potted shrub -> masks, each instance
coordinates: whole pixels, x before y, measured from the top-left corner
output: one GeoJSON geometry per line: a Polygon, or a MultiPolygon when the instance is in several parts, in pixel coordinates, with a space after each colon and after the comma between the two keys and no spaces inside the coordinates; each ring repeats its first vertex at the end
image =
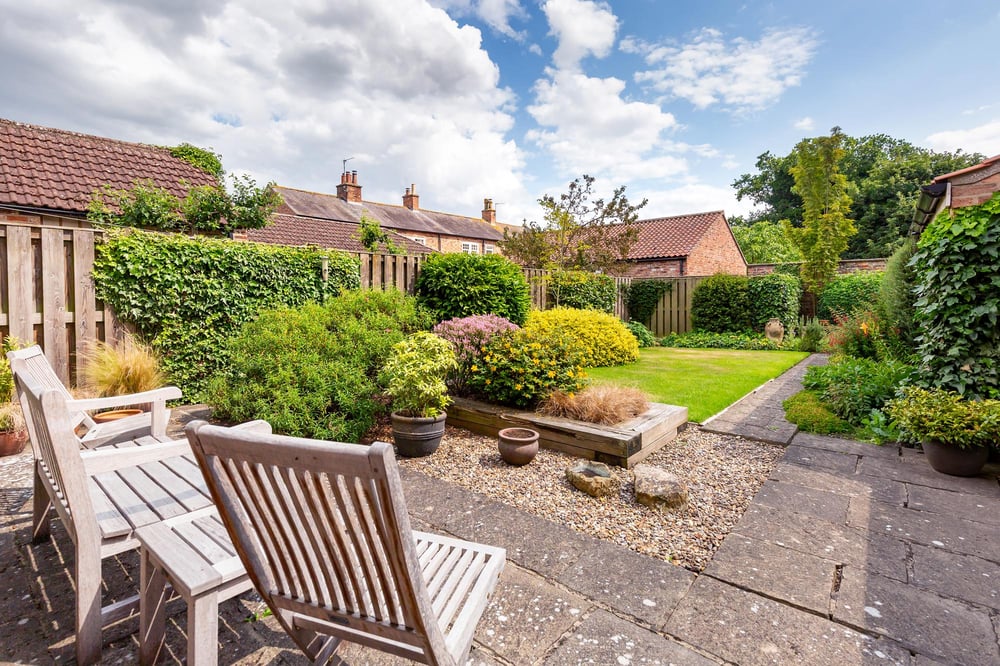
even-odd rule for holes
{"type": "Polygon", "coordinates": [[[22,451],[28,438],[24,419],[18,404],[11,402],[0,403],[0,457],[16,454],[22,451]]]}
{"type": "Polygon", "coordinates": [[[427,456],[436,450],[444,434],[446,414],[445,409],[450,402],[445,381],[448,372],[456,367],[456,357],[451,343],[429,332],[417,332],[394,345],[383,371],[383,380],[387,387],[387,393],[392,399],[393,411],[391,415],[394,440],[400,455],[411,457],[427,456]]]}
{"type": "Polygon", "coordinates": [[[887,404],[886,411],[905,432],[920,441],[932,468],[942,473],[959,476],[975,476],[981,471],[988,458],[990,445],[1000,440],[1000,400],[967,400],[958,394],[940,389],[924,389],[916,387],[906,387],[900,396],[887,404]]]}
{"type": "MultiPolygon", "coordinates": [[[[158,358],[150,346],[141,342],[132,335],[127,334],[117,347],[99,340],[89,347],[85,355],[86,362],[82,369],[82,388],[99,397],[117,396],[143,392],[162,387],[166,383],[158,358]]],[[[148,408],[148,405],[138,405],[131,409],[118,409],[93,415],[94,420],[99,423],[133,416],[148,408]]]]}

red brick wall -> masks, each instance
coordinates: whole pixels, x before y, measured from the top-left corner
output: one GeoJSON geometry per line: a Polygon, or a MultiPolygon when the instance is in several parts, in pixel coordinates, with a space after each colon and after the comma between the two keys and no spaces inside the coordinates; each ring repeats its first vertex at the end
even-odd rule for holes
{"type": "Polygon", "coordinates": [[[682,277],[683,273],[684,259],[666,259],[664,260],[644,261],[630,262],[624,276],[636,278],[655,278],[682,277]]]}
{"type": "MultiPolygon", "coordinates": [[[[847,274],[857,272],[868,272],[881,271],[885,269],[887,261],[885,258],[871,258],[867,259],[845,259],[840,261],[838,267],[838,274],[847,274]]],[[[776,264],[755,264],[747,266],[747,275],[752,277],[762,275],[770,274],[774,272],[776,264]]]]}
{"type": "Polygon", "coordinates": [[[684,276],[706,276],[718,273],[726,273],[738,275],[746,275],[747,265],[732,234],[729,229],[727,224],[721,217],[712,224],[688,257],[685,268],[684,276]]]}
{"type": "Polygon", "coordinates": [[[965,184],[952,183],[951,196],[951,208],[957,208],[981,204],[991,198],[994,193],[1000,190],[1000,173],[996,173],[976,182],[965,184]]]}

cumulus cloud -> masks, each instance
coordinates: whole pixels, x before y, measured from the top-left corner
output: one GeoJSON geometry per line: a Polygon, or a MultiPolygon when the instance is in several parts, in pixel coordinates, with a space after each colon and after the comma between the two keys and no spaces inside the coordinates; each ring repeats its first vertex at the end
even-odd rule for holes
{"type": "Polygon", "coordinates": [[[948,130],[932,134],[925,139],[926,143],[933,149],[938,150],[953,151],[961,149],[967,152],[979,152],[989,156],[1000,154],[1000,118],[975,127],[961,130],[948,130]]]}
{"type": "Polygon", "coordinates": [[[721,210],[729,217],[740,215],[744,216],[753,210],[753,204],[745,200],[741,202],[736,199],[734,192],[731,188],[711,185],[692,178],[681,184],[671,187],[638,190],[634,195],[637,201],[645,197],[649,199],[649,204],[640,212],[643,219],[721,210]]]}
{"type": "Polygon", "coordinates": [[[517,41],[523,41],[526,36],[526,32],[517,30],[511,26],[512,19],[522,20],[527,18],[527,12],[518,0],[429,0],[432,5],[444,9],[454,16],[474,16],[482,20],[494,30],[517,41]]]}
{"type": "Polygon", "coordinates": [[[550,34],[556,37],[559,43],[553,57],[554,64],[558,69],[577,70],[582,59],[590,55],[602,58],[609,54],[614,44],[618,26],[618,20],[606,3],[589,0],[548,0],[542,7],[550,26],[550,34]]]}
{"type": "MultiPolygon", "coordinates": [[[[46,3],[15,3],[3,0],[4,21],[0,22],[0,84],[6,92],[0,100],[0,116],[129,140],[168,144],[186,141],[221,151],[226,165],[289,186],[330,192],[336,185],[343,157],[354,157],[367,200],[399,201],[405,186],[416,181],[425,206],[477,215],[484,196],[506,201],[524,201],[523,154],[508,135],[513,125],[514,94],[499,85],[499,69],[482,47],[479,29],[457,24],[448,14],[422,0],[383,0],[376,2],[321,3],[299,0],[276,4],[239,0],[173,3],[125,3],[119,0],[56,0],[46,3]],[[169,37],[153,38],[158,27],[169,37]]],[[[475,6],[497,18],[514,16],[518,2],[477,2],[475,6]]]]}
{"type": "Polygon", "coordinates": [[[623,40],[622,49],[630,53],[641,54],[651,69],[635,73],[635,80],[653,90],[675,98],[686,99],[699,110],[718,104],[734,111],[761,109],[774,103],[787,88],[799,85],[818,45],[817,38],[811,30],[803,28],[773,29],[764,33],[760,40],[753,41],[740,37],[727,41],[720,31],[705,27],[688,43],[680,45],[648,43],[634,38],[623,40]]]}
{"type": "Polygon", "coordinates": [[[813,118],[807,116],[796,121],[793,125],[795,129],[806,131],[812,131],[815,127],[815,122],[813,118]]]}

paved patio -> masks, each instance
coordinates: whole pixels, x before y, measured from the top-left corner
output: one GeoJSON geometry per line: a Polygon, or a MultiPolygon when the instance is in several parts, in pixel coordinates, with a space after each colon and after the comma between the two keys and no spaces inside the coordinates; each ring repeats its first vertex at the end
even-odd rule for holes
{"type": "MultiPolygon", "coordinates": [[[[702,575],[581,534],[442,481],[404,469],[407,498],[415,526],[507,547],[508,565],[477,632],[472,664],[909,664],[1000,664],[1000,488],[995,465],[978,478],[962,479],[933,473],[918,452],[798,433],[789,436],[785,454],[743,518],[702,575]]],[[[67,535],[56,526],[52,542],[28,546],[30,482],[29,457],[0,458],[0,651],[0,660],[29,663],[72,662],[72,590],[65,568],[72,556],[67,535]]],[[[248,614],[260,609],[252,594],[221,605],[220,663],[263,664],[306,663],[271,618],[248,622],[248,614]]],[[[774,412],[804,373],[801,366],[746,398],[726,414],[767,415],[774,430],[743,418],[727,418],[724,423],[764,428],[755,434],[786,433],[774,412]]],[[[131,663],[136,659],[135,619],[105,632],[105,663],[131,663]]],[[[138,558],[131,554],[105,565],[110,598],[120,594],[138,573],[138,558]]],[[[171,659],[180,660],[185,648],[183,611],[169,622],[167,641],[171,659]]],[[[344,664],[394,664],[403,662],[352,646],[341,655],[344,664]]]]}

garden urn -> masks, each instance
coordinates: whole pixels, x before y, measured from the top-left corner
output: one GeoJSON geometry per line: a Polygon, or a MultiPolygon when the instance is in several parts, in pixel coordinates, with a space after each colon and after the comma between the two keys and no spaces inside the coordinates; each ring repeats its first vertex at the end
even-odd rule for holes
{"type": "Polygon", "coordinates": [[[501,457],[506,463],[515,466],[522,466],[532,462],[538,451],[539,432],[531,429],[518,427],[513,427],[500,430],[498,434],[498,446],[501,457]]]}
{"type": "Polygon", "coordinates": [[[436,451],[445,433],[446,413],[442,411],[437,417],[412,417],[403,415],[397,412],[391,413],[392,429],[394,442],[400,455],[406,457],[421,457],[429,455],[436,451]]]}

